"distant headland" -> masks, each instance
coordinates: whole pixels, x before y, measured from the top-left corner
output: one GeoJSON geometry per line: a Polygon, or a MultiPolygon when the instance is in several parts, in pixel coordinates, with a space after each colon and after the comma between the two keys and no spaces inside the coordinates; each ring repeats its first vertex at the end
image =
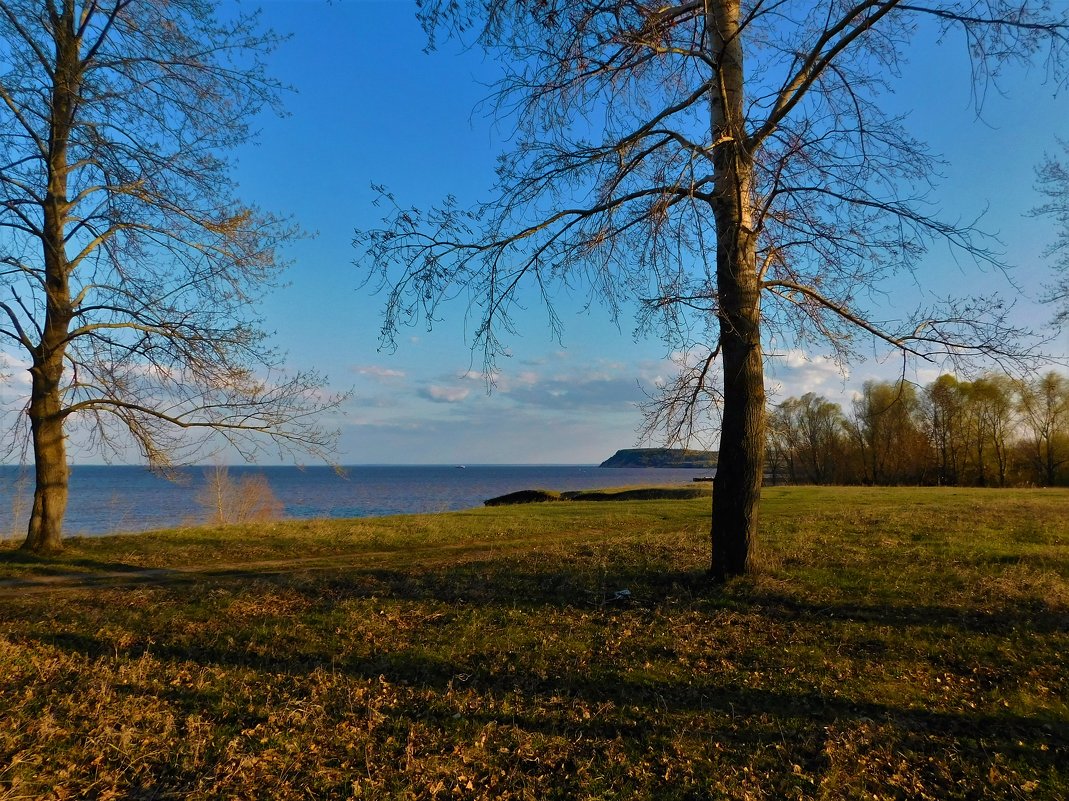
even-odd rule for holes
{"type": "Polygon", "coordinates": [[[643,449],[620,449],[609,459],[601,463],[600,467],[634,468],[639,467],[654,467],[692,469],[712,469],[717,466],[718,452],[686,449],[647,448],[643,449]]]}

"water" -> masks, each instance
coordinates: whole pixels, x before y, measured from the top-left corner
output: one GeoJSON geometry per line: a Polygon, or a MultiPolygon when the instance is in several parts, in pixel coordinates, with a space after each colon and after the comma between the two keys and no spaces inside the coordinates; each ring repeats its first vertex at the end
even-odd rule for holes
{"type": "MultiPolygon", "coordinates": [[[[288,518],[344,518],[456,510],[481,506],[485,499],[524,489],[582,490],[632,485],[690,484],[694,476],[707,475],[708,470],[639,468],[601,468],[594,466],[473,465],[462,468],[450,466],[356,466],[346,468],[344,477],[325,467],[231,467],[228,475],[236,481],[249,473],[262,473],[283,505],[288,518]]],[[[195,524],[204,520],[206,512],[197,501],[197,490],[205,484],[207,472],[204,468],[185,468],[177,482],[164,479],[139,466],[76,466],[72,469],[65,535],[92,535],[140,531],[195,524]]],[[[0,536],[17,537],[23,535],[32,493],[32,472],[21,477],[18,467],[0,465],[0,536]]]]}

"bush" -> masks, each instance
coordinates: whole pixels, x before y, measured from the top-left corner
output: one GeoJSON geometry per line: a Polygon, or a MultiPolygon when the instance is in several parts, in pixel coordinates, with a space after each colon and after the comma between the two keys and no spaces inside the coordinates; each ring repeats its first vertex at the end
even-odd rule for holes
{"type": "Polygon", "coordinates": [[[205,485],[197,492],[197,502],[206,512],[205,521],[210,524],[232,524],[267,521],[280,519],[284,513],[284,505],[273,492],[265,476],[261,473],[250,474],[235,480],[230,477],[227,466],[216,466],[205,471],[205,485]]]}

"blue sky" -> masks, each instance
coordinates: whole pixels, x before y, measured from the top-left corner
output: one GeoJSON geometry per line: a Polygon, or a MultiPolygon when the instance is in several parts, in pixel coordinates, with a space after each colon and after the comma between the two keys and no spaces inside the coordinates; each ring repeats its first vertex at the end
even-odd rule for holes
{"type": "MultiPolygon", "coordinates": [[[[342,460],[351,463],[406,462],[598,462],[618,448],[634,446],[641,418],[635,404],[673,369],[663,342],[634,339],[626,312],[617,329],[602,308],[586,308],[584,294],[556,298],[565,324],[563,344],[551,340],[545,314],[533,300],[510,344],[512,357],[501,362],[497,388],[488,396],[478,357],[468,350],[469,323],[462,298],[448,307],[434,329],[412,328],[393,353],[376,350],[383,299],[358,286],[365,273],[350,245],[353,229],[377,224],[370,183],[384,182],[404,204],[428,206],[449,192],[465,202],[485,197],[493,178],[493,155],[507,144],[507,134],[474,109],[498,70],[482,53],[447,43],[429,55],[410,2],[281,2],[265,4],[265,20],[277,30],[294,34],[272,61],[277,75],[298,91],[287,99],[288,119],[264,121],[259,144],[242,153],[238,174],[244,194],[267,208],[288,212],[318,237],[289,247],[291,286],[274,294],[265,307],[267,321],[295,365],[314,365],[328,373],[334,387],[354,387],[356,396],[338,423],[343,427],[342,460]]],[[[1032,189],[1034,164],[1056,145],[1055,132],[1069,137],[1069,102],[1041,84],[1041,74],[1011,76],[1006,94],[987,97],[982,120],[973,111],[967,60],[959,41],[917,50],[892,101],[912,114],[913,130],[949,160],[937,196],[942,207],[966,219],[987,210],[984,226],[1000,235],[1021,286],[1030,292],[1050,274],[1039,256],[1050,235],[1048,224],[1025,216],[1037,200],[1032,189]]],[[[790,352],[771,368],[771,383],[784,396],[813,390],[843,401],[864,379],[896,375],[901,363],[878,352],[843,376],[818,354],[790,352]]],[[[936,248],[920,271],[935,293],[999,291],[1017,296],[1001,274],[980,274],[936,248]]],[[[891,301],[911,305],[919,288],[905,280],[887,287],[891,301]]],[[[1019,300],[1020,320],[1038,323],[1050,316],[1024,295],[1019,300]]],[[[939,371],[923,365],[913,377],[926,382],[939,371]]],[[[1062,332],[1051,349],[1067,353],[1069,341],[1062,332]]]]}
{"type": "MultiPolygon", "coordinates": [[[[470,352],[463,298],[447,307],[432,331],[422,327],[406,331],[394,353],[377,350],[383,298],[360,286],[367,268],[354,264],[353,229],[374,227],[382,213],[372,205],[371,182],[387,184],[402,203],[427,206],[452,193],[464,203],[485,197],[493,179],[494,154],[507,145],[507,135],[474,109],[498,71],[493,61],[448,42],[429,55],[410,0],[266,0],[264,23],[292,37],[270,59],[273,74],[296,90],[284,98],[288,116],[261,118],[259,138],[240,152],[235,172],[243,199],[292,218],[315,236],[288,245],[289,284],[273,293],[262,308],[267,326],[293,366],[321,370],[336,390],[354,389],[354,399],[331,421],[341,428],[341,463],[593,463],[634,444],[641,417],[635,403],[673,370],[665,344],[654,339],[635,341],[627,311],[616,327],[601,307],[587,307],[586,295],[561,293],[556,300],[565,328],[561,344],[551,338],[545,314],[533,297],[497,375],[497,388],[488,396],[478,357],[470,352]]],[[[1001,274],[978,274],[937,248],[918,271],[937,293],[999,291],[1019,298],[1019,320],[1040,324],[1051,315],[1032,302],[1039,284],[1051,275],[1040,253],[1052,235],[1048,223],[1025,216],[1037,200],[1032,188],[1035,163],[1056,147],[1056,133],[1069,138],[1069,98],[1041,84],[1042,70],[1010,76],[1005,93],[988,96],[982,120],[974,114],[964,45],[951,41],[918,47],[892,101],[912,114],[912,130],[949,160],[936,197],[942,207],[965,220],[987,209],[984,227],[1000,235],[1022,292],[1011,288],[1001,274]]],[[[770,367],[770,383],[783,397],[814,391],[843,402],[865,378],[896,376],[901,362],[877,353],[844,376],[818,354],[790,352],[770,367]]],[[[889,303],[913,306],[920,289],[908,279],[887,286],[889,303]]],[[[1060,332],[1050,349],[1069,354],[1069,334],[1060,332]]],[[[924,382],[939,370],[926,366],[910,376],[924,382]]],[[[90,454],[75,452],[76,462],[97,461],[90,454]]]]}
{"type": "Polygon", "coordinates": [[[358,285],[367,274],[351,245],[354,228],[376,226],[383,212],[372,205],[371,182],[387,184],[402,203],[428,206],[450,192],[465,202],[484,197],[493,179],[494,158],[506,135],[474,110],[496,75],[496,65],[479,54],[448,45],[428,56],[412,2],[268,2],[264,7],[265,23],[294,35],[274,59],[275,75],[298,90],[286,100],[289,118],[264,120],[259,143],[241,154],[238,176],[243,194],[266,208],[288,212],[317,237],[291,246],[290,286],[274,294],[263,308],[269,325],[294,365],[315,366],[330,375],[333,387],[354,389],[357,395],[337,422],[342,428],[342,461],[349,463],[592,463],[634,444],[640,419],[636,406],[657,379],[669,375],[664,344],[632,339],[633,320],[625,315],[617,329],[600,307],[583,311],[587,297],[560,295],[556,301],[567,324],[562,344],[551,339],[545,312],[534,303],[520,317],[520,335],[509,341],[512,357],[501,361],[494,391],[488,394],[480,357],[469,350],[470,325],[462,302],[451,304],[432,331],[420,326],[403,332],[395,352],[377,350],[383,298],[358,285]]]}

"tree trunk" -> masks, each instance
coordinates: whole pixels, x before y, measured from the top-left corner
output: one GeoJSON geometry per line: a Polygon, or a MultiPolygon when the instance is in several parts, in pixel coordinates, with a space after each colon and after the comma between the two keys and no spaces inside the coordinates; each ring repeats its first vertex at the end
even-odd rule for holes
{"type": "Polygon", "coordinates": [[[32,369],[32,394],[29,408],[35,465],[35,492],[28,530],[23,549],[39,553],[54,553],[62,548],[62,526],[67,503],[69,470],[67,466],[59,390],[62,365],[61,358],[57,364],[46,364],[32,369]]]}
{"type": "MultiPolygon", "coordinates": [[[[61,390],[67,335],[71,318],[69,287],[65,260],[61,245],[57,247],[54,240],[46,243],[46,316],[42,340],[34,355],[34,364],[30,371],[32,379],[31,397],[27,412],[30,419],[36,481],[33,505],[26,539],[22,548],[36,552],[54,552],[61,549],[62,525],[67,503],[69,471],[67,467],[61,390]]],[[[49,224],[53,215],[46,210],[46,233],[51,230],[54,236],[63,227],[49,224]]]]}
{"type": "Polygon", "coordinates": [[[66,461],[61,385],[69,330],[73,314],[69,280],[70,268],[66,252],[66,228],[70,211],[67,193],[70,167],[67,159],[69,135],[73,125],[81,74],[73,3],[63,3],[62,12],[53,22],[56,58],[52,81],[47,162],[48,184],[42,208],[41,241],[45,283],[45,318],[40,343],[33,351],[31,398],[27,412],[30,419],[34,453],[36,483],[32,510],[23,549],[41,553],[59,551],[62,546],[62,525],[67,503],[69,473],[66,461]]]}
{"type": "Polygon", "coordinates": [[[724,258],[725,266],[718,269],[721,327],[720,337],[724,372],[724,405],[717,474],[714,481],[711,573],[717,581],[748,572],[751,548],[758,524],[758,507],[762,486],[765,400],[763,381],[763,359],[760,335],[760,292],[753,268],[753,246],[751,237],[743,237],[737,252],[724,258]]]}
{"type": "Polygon", "coordinates": [[[722,0],[708,4],[707,38],[710,55],[718,67],[719,86],[710,93],[710,128],[714,151],[715,195],[714,206],[717,234],[717,289],[720,344],[724,373],[724,405],[717,474],[714,481],[713,502],[711,576],[719,582],[749,570],[751,544],[756,535],[764,456],[765,403],[760,322],[760,287],[756,270],[755,243],[751,211],[752,201],[753,157],[748,148],[744,123],[744,66],[739,24],[740,6],[738,0],[722,0]]]}

